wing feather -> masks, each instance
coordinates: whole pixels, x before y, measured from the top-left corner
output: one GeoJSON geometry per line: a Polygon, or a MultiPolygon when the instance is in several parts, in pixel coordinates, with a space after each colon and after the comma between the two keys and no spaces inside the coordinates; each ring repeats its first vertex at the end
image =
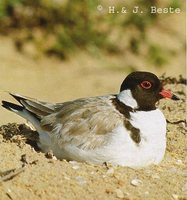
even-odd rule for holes
{"type": "Polygon", "coordinates": [[[108,142],[109,139],[108,134],[112,133],[113,129],[117,128],[121,124],[123,124],[123,115],[114,109],[111,99],[115,96],[105,96],[101,97],[95,97],[84,99],[80,99],[62,104],[56,108],[57,112],[44,117],[41,121],[42,128],[51,132],[51,137],[58,137],[58,142],[61,146],[70,142],[74,144],[78,147],[85,149],[90,149],[98,147],[108,142]],[[59,128],[55,129],[55,127],[61,127],[59,128]],[[59,130],[57,131],[53,130],[59,130]]]}

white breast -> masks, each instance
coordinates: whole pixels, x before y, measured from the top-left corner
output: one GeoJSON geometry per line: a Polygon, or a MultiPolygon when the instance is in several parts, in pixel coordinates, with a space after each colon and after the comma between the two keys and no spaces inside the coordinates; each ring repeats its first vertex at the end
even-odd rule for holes
{"type": "MultiPolygon", "coordinates": [[[[132,117],[131,124],[136,128],[140,129],[141,142],[137,145],[130,137],[130,136],[123,127],[119,127],[116,131],[117,132],[116,136],[114,140],[114,147],[112,147],[115,152],[118,152],[116,157],[116,161],[118,164],[133,167],[142,167],[151,164],[158,164],[163,158],[165,152],[166,144],[166,121],[164,116],[161,111],[157,109],[157,110],[146,112],[142,111],[131,113],[131,119],[132,117]]],[[[114,138],[115,134],[113,137],[114,138]]]]}
{"type": "Polygon", "coordinates": [[[72,157],[77,160],[91,162],[100,164],[104,162],[108,162],[119,165],[133,167],[143,167],[152,164],[158,164],[163,158],[165,152],[166,144],[166,121],[164,116],[161,111],[157,109],[157,110],[146,112],[141,111],[131,114],[132,120],[131,122],[133,126],[140,129],[141,141],[138,145],[131,139],[129,131],[127,131],[125,127],[121,125],[111,133],[107,134],[110,138],[109,144],[101,148],[89,151],[80,150],[75,147],[70,146],[66,148],[66,151],[71,152],[72,157]]]}

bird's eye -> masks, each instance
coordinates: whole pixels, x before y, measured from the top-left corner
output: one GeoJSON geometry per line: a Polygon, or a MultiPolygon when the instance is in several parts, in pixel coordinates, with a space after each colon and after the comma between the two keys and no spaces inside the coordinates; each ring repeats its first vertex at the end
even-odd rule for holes
{"type": "Polygon", "coordinates": [[[146,89],[150,89],[152,85],[149,81],[144,81],[140,84],[142,88],[146,89]]]}

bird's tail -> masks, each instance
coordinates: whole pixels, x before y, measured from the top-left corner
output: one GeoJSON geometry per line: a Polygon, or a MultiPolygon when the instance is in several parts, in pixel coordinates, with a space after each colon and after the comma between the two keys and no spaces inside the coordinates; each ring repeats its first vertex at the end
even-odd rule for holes
{"type": "MultiPolygon", "coordinates": [[[[6,108],[6,109],[11,111],[15,113],[29,121],[35,126],[38,124],[43,117],[48,115],[52,113],[53,112],[55,108],[54,108],[53,104],[51,104],[35,100],[30,98],[15,94],[9,93],[9,94],[17,100],[20,104],[20,105],[12,103],[13,102],[3,101],[2,102],[2,107],[6,108]]],[[[37,130],[37,127],[36,128],[37,130]]]]}

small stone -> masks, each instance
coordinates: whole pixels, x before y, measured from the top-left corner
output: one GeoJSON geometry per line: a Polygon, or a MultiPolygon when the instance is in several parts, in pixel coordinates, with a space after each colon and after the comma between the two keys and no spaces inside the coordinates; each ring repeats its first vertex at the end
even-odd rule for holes
{"type": "Polygon", "coordinates": [[[115,190],[115,191],[118,198],[122,198],[121,199],[125,197],[125,196],[122,190],[118,189],[115,190]]]}
{"type": "Polygon", "coordinates": [[[80,168],[80,166],[76,165],[72,166],[72,168],[76,170],[80,168]]]}
{"type": "Polygon", "coordinates": [[[7,192],[7,194],[10,200],[11,199],[16,199],[12,196],[12,192],[11,189],[8,188],[6,194],[7,192]]]}
{"type": "Polygon", "coordinates": [[[50,152],[48,152],[45,154],[46,158],[53,160],[57,160],[56,155],[55,157],[52,151],[50,152]]]}
{"type": "Polygon", "coordinates": [[[36,152],[34,148],[30,146],[30,148],[32,152],[36,152]]]}
{"type": "Polygon", "coordinates": [[[69,161],[70,164],[75,165],[79,163],[75,161],[69,161]]]}
{"type": "Polygon", "coordinates": [[[153,174],[151,177],[154,179],[160,179],[160,176],[156,175],[158,174],[153,174]]]}
{"type": "Polygon", "coordinates": [[[148,195],[149,195],[149,191],[147,191],[143,194],[148,195]]]}
{"type": "Polygon", "coordinates": [[[142,185],[142,181],[139,179],[134,179],[131,181],[131,185],[136,186],[136,187],[140,185],[141,183],[142,185]]]}
{"type": "Polygon", "coordinates": [[[57,160],[57,159],[54,155],[52,150],[49,151],[45,154],[46,158],[50,159],[57,160]]]}
{"type": "Polygon", "coordinates": [[[52,158],[53,160],[57,160],[56,156],[53,156],[52,158]]]}
{"type": "Polygon", "coordinates": [[[110,175],[114,174],[114,169],[113,168],[109,168],[106,173],[106,174],[110,175]]]}
{"type": "Polygon", "coordinates": [[[176,161],[177,166],[178,165],[182,165],[183,164],[182,159],[181,161],[180,159],[176,161]]]}
{"type": "Polygon", "coordinates": [[[67,176],[64,176],[64,179],[69,180],[71,179],[67,176]]]}
{"type": "Polygon", "coordinates": [[[79,184],[80,185],[85,185],[87,182],[82,176],[78,176],[75,178],[79,184]]]}
{"type": "Polygon", "coordinates": [[[180,127],[186,129],[186,124],[183,122],[179,124],[180,127]]]}
{"type": "Polygon", "coordinates": [[[172,196],[174,200],[178,200],[179,198],[180,197],[176,194],[172,194],[172,196]]]}
{"type": "Polygon", "coordinates": [[[7,192],[11,193],[12,192],[10,188],[9,189],[8,187],[7,192]]]}
{"type": "Polygon", "coordinates": [[[74,161],[69,161],[70,164],[74,166],[71,167],[76,170],[80,168],[80,165],[79,167],[78,162],[74,161]]]}

